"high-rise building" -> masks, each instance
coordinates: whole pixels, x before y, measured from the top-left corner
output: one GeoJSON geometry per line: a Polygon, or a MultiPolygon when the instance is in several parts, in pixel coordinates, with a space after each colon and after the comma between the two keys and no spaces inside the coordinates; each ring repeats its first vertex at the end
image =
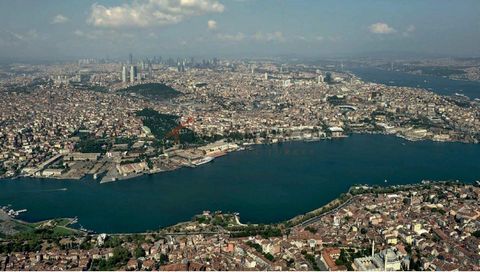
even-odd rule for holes
{"type": "Polygon", "coordinates": [[[127,70],[126,66],[123,66],[122,69],[122,82],[125,83],[127,82],[127,70]]]}
{"type": "Polygon", "coordinates": [[[133,56],[130,52],[129,57],[129,64],[132,65],[133,65],[133,56]]]}
{"type": "Polygon", "coordinates": [[[324,80],[324,79],[323,75],[319,75],[318,78],[317,84],[318,83],[319,84],[323,84],[324,80]]]}
{"type": "Polygon", "coordinates": [[[185,65],[184,61],[182,64],[182,62],[178,62],[177,65],[177,71],[180,72],[185,72],[185,65]]]}
{"type": "Polygon", "coordinates": [[[130,68],[130,81],[131,83],[135,82],[135,80],[137,76],[137,67],[132,65],[130,68]]]}

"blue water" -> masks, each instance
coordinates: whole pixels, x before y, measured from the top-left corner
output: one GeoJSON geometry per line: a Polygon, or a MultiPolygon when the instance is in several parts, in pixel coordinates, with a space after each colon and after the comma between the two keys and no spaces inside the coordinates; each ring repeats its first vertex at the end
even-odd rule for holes
{"type": "Polygon", "coordinates": [[[392,86],[418,87],[420,88],[431,89],[431,91],[441,95],[452,95],[456,93],[461,93],[473,99],[476,98],[480,98],[480,82],[476,81],[467,81],[453,80],[446,78],[436,76],[414,75],[402,72],[390,71],[373,68],[351,68],[350,70],[356,75],[365,81],[379,83],[392,86]]]}
{"type": "Polygon", "coordinates": [[[355,135],[346,139],[304,143],[300,142],[286,143],[279,145],[255,145],[254,150],[231,153],[212,162],[194,169],[186,169],[102,185],[91,179],[71,181],[22,179],[0,181],[0,205],[12,204],[15,209],[27,208],[29,212],[22,214],[21,219],[33,221],[58,217],[77,217],[84,227],[100,232],[136,232],[155,229],[189,219],[204,210],[216,210],[240,212],[242,222],[266,223],[282,221],[321,206],[344,192],[353,184],[363,183],[384,185],[414,183],[426,179],[451,179],[469,182],[480,179],[480,145],[471,145],[456,143],[410,142],[392,136],[372,135],[355,135]],[[67,187],[66,191],[56,190],[67,187]]]}

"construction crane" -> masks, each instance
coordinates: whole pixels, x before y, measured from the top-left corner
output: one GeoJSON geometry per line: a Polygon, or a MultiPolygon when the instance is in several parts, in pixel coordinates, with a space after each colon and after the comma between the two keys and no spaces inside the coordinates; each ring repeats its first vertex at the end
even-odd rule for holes
{"type": "Polygon", "coordinates": [[[185,122],[181,122],[180,124],[165,135],[164,140],[168,138],[173,138],[175,144],[179,144],[180,140],[180,131],[188,125],[192,123],[194,121],[192,117],[188,117],[186,121],[185,122]]]}

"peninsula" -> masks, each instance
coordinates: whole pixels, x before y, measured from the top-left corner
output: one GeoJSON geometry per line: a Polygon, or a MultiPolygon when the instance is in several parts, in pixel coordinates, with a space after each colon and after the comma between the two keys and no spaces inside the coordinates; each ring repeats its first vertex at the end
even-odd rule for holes
{"type": "Polygon", "coordinates": [[[240,223],[239,215],[206,211],[189,221],[155,231],[143,233],[124,233],[98,234],[67,230],[65,220],[51,220],[41,223],[29,224],[11,219],[1,218],[0,227],[16,225],[23,226],[9,232],[0,242],[0,268],[10,270],[109,270],[113,269],[130,270],[250,270],[410,270],[429,269],[452,270],[479,270],[478,248],[480,244],[479,211],[480,187],[454,182],[432,182],[426,181],[421,184],[386,187],[355,186],[335,200],[316,210],[284,222],[268,225],[240,223]]]}
{"type": "Polygon", "coordinates": [[[390,86],[365,82],[350,73],[329,65],[284,64],[272,61],[220,61],[203,65],[188,64],[189,69],[173,69],[169,63],[147,61],[142,66],[147,67],[129,82],[124,80],[120,63],[92,64],[32,65],[28,76],[20,75],[20,67],[12,66],[13,74],[0,85],[3,96],[0,106],[4,109],[0,114],[0,177],[7,178],[22,176],[43,178],[78,179],[91,174],[102,183],[186,167],[197,167],[233,151],[246,149],[250,145],[300,140],[311,141],[342,138],[354,133],[371,134],[391,134],[411,140],[453,141],[477,144],[480,139],[480,101],[460,95],[443,96],[424,89],[390,86]]]}

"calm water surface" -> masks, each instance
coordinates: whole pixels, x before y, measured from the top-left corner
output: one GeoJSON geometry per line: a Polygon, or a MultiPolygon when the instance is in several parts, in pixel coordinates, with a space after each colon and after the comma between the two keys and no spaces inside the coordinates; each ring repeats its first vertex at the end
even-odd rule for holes
{"type": "Polygon", "coordinates": [[[21,219],[33,221],[58,217],[77,217],[84,227],[100,232],[136,232],[155,229],[189,219],[204,210],[239,211],[243,222],[267,223],[281,221],[316,208],[335,198],[354,184],[362,183],[386,185],[419,182],[423,179],[456,179],[468,182],[480,179],[480,145],[471,145],[456,143],[410,142],[392,136],[372,135],[356,135],[346,139],[306,143],[300,142],[255,146],[253,150],[232,153],[209,164],[193,169],[186,169],[102,185],[89,178],[79,181],[21,179],[0,181],[0,205],[12,204],[15,209],[27,208],[29,212],[22,214],[21,219]]]}
{"type": "Polygon", "coordinates": [[[456,93],[460,93],[466,95],[472,99],[476,98],[480,98],[480,82],[468,81],[453,80],[446,78],[436,76],[418,75],[407,74],[403,72],[389,71],[372,68],[352,68],[351,71],[365,81],[379,83],[392,86],[397,86],[416,87],[429,89],[433,92],[443,95],[452,95],[456,93]]]}

